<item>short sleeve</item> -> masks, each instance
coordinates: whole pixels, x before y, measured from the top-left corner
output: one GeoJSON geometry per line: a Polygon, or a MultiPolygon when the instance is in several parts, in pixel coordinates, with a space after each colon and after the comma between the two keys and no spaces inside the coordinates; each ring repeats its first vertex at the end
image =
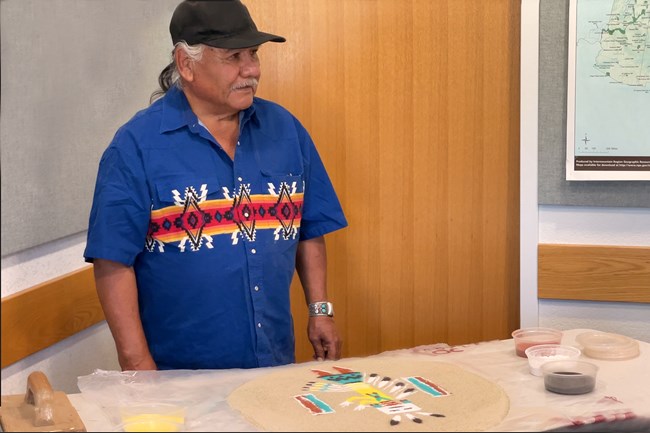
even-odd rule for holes
{"type": "Polygon", "coordinates": [[[348,224],[339,200],[325,167],[311,138],[305,129],[296,121],[304,157],[305,177],[305,186],[302,219],[300,233],[300,240],[305,240],[321,236],[347,226],[348,224]]]}
{"type": "Polygon", "coordinates": [[[91,262],[97,258],[111,260],[132,266],[138,254],[144,249],[150,216],[151,200],[145,176],[141,154],[138,150],[135,142],[128,132],[120,130],[109,147],[105,151],[100,160],[89,221],[86,247],[84,253],[84,261],[91,262]]]}

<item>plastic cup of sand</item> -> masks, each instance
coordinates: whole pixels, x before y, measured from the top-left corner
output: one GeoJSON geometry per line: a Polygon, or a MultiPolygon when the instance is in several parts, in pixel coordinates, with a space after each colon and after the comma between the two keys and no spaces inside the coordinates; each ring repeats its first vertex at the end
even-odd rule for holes
{"type": "Polygon", "coordinates": [[[185,424],[185,408],[181,406],[166,404],[139,404],[120,408],[120,414],[122,422],[118,431],[131,432],[170,432],[183,431],[185,424]]]}

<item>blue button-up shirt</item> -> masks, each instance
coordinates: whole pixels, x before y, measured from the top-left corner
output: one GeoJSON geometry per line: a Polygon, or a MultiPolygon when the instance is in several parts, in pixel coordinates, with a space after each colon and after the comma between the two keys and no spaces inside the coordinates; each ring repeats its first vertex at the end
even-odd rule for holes
{"type": "Polygon", "coordinates": [[[255,97],[252,107],[240,112],[240,134],[233,162],[193,113],[182,91],[173,86],[165,96],[137,114],[119,130],[101,158],[90,217],[85,259],[90,262],[97,258],[119,262],[135,268],[141,318],[152,356],[160,369],[243,368],[279,365],[294,362],[294,336],[290,305],[290,285],[295,269],[297,242],[323,235],[346,226],[346,220],[332,185],[312,140],[298,120],[278,104],[255,97]]]}

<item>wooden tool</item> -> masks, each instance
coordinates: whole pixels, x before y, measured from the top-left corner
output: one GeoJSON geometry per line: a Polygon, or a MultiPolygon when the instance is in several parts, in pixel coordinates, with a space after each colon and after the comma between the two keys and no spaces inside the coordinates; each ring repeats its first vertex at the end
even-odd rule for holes
{"type": "Polygon", "coordinates": [[[60,391],[53,391],[49,381],[44,373],[40,371],[34,371],[27,378],[27,390],[25,395],[2,396],[0,407],[0,424],[4,432],[87,432],[81,419],[65,393],[60,391]]]}

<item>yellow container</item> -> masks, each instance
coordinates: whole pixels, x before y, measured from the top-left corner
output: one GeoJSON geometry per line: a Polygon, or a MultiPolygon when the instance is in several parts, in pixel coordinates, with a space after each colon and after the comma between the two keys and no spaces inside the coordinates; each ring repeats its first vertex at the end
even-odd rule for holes
{"type": "Polygon", "coordinates": [[[122,422],[120,426],[122,431],[127,432],[172,432],[183,431],[185,424],[185,408],[180,406],[164,404],[150,404],[146,405],[137,405],[119,408],[122,422]]]}

